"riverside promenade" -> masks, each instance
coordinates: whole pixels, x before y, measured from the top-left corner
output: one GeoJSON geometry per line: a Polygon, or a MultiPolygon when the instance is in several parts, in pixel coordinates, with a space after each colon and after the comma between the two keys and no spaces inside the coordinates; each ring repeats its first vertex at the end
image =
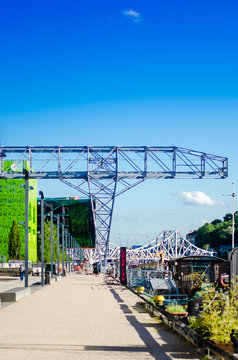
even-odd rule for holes
{"type": "Polygon", "coordinates": [[[30,295],[0,310],[0,360],[71,360],[129,359],[148,360],[152,359],[167,360],[173,359],[178,360],[200,359],[201,357],[190,345],[169,330],[157,319],[150,316],[139,304],[139,298],[127,289],[106,276],[98,276],[78,274],[73,274],[58,282],[44,287],[30,295]]]}

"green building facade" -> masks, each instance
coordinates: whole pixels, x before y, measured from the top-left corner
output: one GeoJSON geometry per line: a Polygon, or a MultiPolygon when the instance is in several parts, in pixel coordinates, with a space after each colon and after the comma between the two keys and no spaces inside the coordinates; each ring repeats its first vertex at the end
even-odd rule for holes
{"type": "MultiPolygon", "coordinates": [[[[64,197],[60,198],[45,198],[45,204],[52,205],[54,214],[60,216],[60,220],[62,223],[62,212],[64,207],[64,213],[65,227],[74,238],[81,247],[95,247],[95,230],[93,218],[92,208],[91,204],[90,199],[80,199],[77,197],[64,197]]],[[[38,228],[40,232],[40,199],[38,199],[38,228]]],[[[49,209],[46,205],[45,213],[49,215],[49,209]]],[[[61,230],[60,235],[61,237],[61,230]]]]}
{"type": "MultiPolygon", "coordinates": [[[[19,258],[24,260],[25,254],[25,186],[25,179],[0,179],[0,255],[6,255],[7,262],[9,258],[8,247],[9,249],[9,235],[14,219],[18,223],[21,236],[21,247],[19,253],[19,258]]],[[[29,259],[33,262],[37,262],[37,180],[29,180],[29,188],[30,186],[29,195],[29,259]]],[[[27,169],[28,165],[26,161],[16,162],[18,161],[4,161],[3,170],[9,172],[14,171],[22,171],[22,168],[27,169]]]]}

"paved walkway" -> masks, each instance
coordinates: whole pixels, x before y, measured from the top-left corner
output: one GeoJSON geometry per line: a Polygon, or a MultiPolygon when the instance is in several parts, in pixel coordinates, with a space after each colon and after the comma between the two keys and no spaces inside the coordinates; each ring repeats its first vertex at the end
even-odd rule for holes
{"type": "Polygon", "coordinates": [[[88,360],[112,359],[148,360],[153,359],[166,360],[199,359],[199,356],[190,345],[171,332],[166,330],[164,325],[144,311],[138,304],[138,297],[122,286],[106,283],[102,276],[95,277],[91,275],[74,274],[53,285],[47,286],[14,304],[0,310],[0,360],[7,360],[57,360],[89,359],[88,360]]]}

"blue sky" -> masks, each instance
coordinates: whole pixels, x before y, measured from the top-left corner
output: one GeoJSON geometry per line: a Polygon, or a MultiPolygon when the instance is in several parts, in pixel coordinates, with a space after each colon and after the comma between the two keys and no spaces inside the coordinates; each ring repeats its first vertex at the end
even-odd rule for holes
{"type": "MultiPolygon", "coordinates": [[[[122,244],[141,243],[151,239],[164,229],[177,229],[183,234],[198,227],[205,221],[210,221],[217,217],[222,218],[225,213],[231,211],[231,199],[221,195],[231,193],[233,181],[238,186],[237,153],[238,115],[238,47],[237,1],[161,1],[155,0],[139,1],[83,1],[79,0],[55,1],[9,1],[0,4],[0,36],[1,46],[0,69],[0,140],[2,145],[149,145],[167,146],[174,145],[229,157],[229,178],[225,180],[177,181],[172,183],[166,180],[148,181],[118,198],[115,207],[111,240],[122,244]],[[198,204],[187,204],[187,199],[178,194],[201,191],[215,201],[198,204]]],[[[73,195],[72,190],[50,182],[39,184],[48,197],[73,195]]]]}

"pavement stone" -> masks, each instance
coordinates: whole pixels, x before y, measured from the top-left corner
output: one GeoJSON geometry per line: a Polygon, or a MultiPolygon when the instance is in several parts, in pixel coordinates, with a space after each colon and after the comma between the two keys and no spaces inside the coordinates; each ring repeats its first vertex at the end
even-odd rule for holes
{"type": "Polygon", "coordinates": [[[152,317],[139,306],[138,297],[121,285],[112,282],[103,276],[98,276],[79,274],[72,274],[61,281],[44,287],[32,294],[11,305],[0,310],[0,360],[41,360],[108,359],[112,360],[122,359],[149,360],[153,359],[168,360],[196,360],[201,358],[192,346],[167,329],[160,321],[152,317]]]}

